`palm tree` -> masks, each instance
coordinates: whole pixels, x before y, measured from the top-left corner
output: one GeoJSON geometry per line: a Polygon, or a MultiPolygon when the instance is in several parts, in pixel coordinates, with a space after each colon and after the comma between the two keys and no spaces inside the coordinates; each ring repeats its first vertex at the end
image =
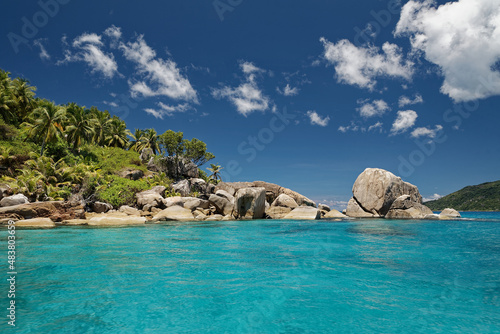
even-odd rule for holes
{"type": "Polygon", "coordinates": [[[118,147],[122,148],[126,147],[129,140],[127,136],[133,136],[131,132],[126,127],[126,123],[117,117],[115,115],[111,120],[109,130],[107,135],[104,141],[107,146],[114,147],[118,147]]]}
{"type": "Polygon", "coordinates": [[[133,139],[134,140],[130,142],[130,144],[129,148],[137,152],[140,152],[141,148],[140,149],[141,143],[141,141],[140,141],[145,132],[144,130],[139,129],[135,129],[134,133],[135,134],[131,136],[133,139]]]}
{"type": "Polygon", "coordinates": [[[18,124],[23,122],[29,113],[33,110],[34,104],[34,99],[36,87],[29,85],[29,81],[21,78],[16,78],[12,83],[12,91],[16,101],[17,111],[18,124]]]}
{"type": "Polygon", "coordinates": [[[33,110],[32,119],[25,123],[24,123],[27,129],[28,138],[34,138],[42,141],[40,155],[43,156],[44,148],[46,143],[54,143],[63,132],[63,126],[66,116],[66,109],[61,106],[56,106],[55,104],[48,101],[43,101],[37,109],[33,110]]]}
{"type": "Polygon", "coordinates": [[[222,181],[220,174],[221,170],[224,168],[217,164],[210,164],[211,167],[208,167],[207,170],[209,170],[212,174],[209,176],[212,181],[213,179],[216,185],[219,181],[218,180],[222,181]]]}
{"type": "Polygon", "coordinates": [[[143,134],[139,140],[139,146],[140,150],[138,151],[141,151],[146,148],[149,148],[154,152],[152,153],[156,155],[160,150],[157,132],[153,129],[148,129],[143,132],[143,134]]]}
{"type": "Polygon", "coordinates": [[[0,113],[1,119],[2,117],[5,122],[13,122],[15,118],[15,114],[13,110],[13,106],[15,102],[15,101],[9,91],[0,87],[0,113]]]}
{"type": "Polygon", "coordinates": [[[68,124],[66,128],[67,139],[69,143],[73,145],[73,151],[76,151],[77,148],[82,145],[83,141],[87,141],[91,139],[94,135],[94,128],[95,122],[90,116],[89,111],[79,106],[74,103],[71,103],[66,106],[67,112],[67,116],[68,124]]]}
{"type": "Polygon", "coordinates": [[[92,139],[93,143],[100,146],[104,146],[104,141],[108,131],[110,122],[111,121],[110,116],[108,112],[101,112],[95,108],[91,108],[90,113],[93,120],[94,130],[94,134],[92,139]]]}

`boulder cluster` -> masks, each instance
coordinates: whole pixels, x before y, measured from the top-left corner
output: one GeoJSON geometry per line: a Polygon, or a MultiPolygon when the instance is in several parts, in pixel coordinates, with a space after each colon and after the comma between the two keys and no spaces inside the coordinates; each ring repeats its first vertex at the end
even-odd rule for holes
{"type": "Polygon", "coordinates": [[[419,192],[418,188],[414,185],[404,181],[399,177],[388,171],[376,168],[367,168],[359,175],[354,184],[352,189],[353,197],[349,200],[347,208],[345,212],[347,216],[358,218],[377,218],[400,219],[448,219],[459,218],[460,214],[456,210],[450,209],[446,209],[439,215],[434,214],[429,208],[422,204],[422,197],[419,192]]]}
{"type": "MultiPolygon", "coordinates": [[[[422,198],[417,187],[382,169],[368,168],[357,177],[352,190],[353,196],[349,202],[344,214],[323,204],[316,205],[314,201],[296,192],[278,185],[262,181],[210,184],[197,177],[186,178],[175,183],[170,187],[181,196],[170,197],[165,186],[157,186],[145,191],[135,194],[137,201],[136,207],[124,206],[115,209],[109,203],[97,202],[85,203],[78,201],[30,202],[23,194],[12,194],[10,188],[0,185],[0,224],[5,224],[10,220],[16,220],[18,226],[35,227],[53,227],[57,225],[83,225],[100,226],[133,225],[166,221],[210,221],[264,219],[304,220],[348,218],[433,219],[453,219],[461,217],[457,210],[447,209],[437,216],[422,203],[422,198]]],[[[130,178],[141,177],[130,170],[130,178]]],[[[177,172],[188,173],[186,168],[177,172]]]]}

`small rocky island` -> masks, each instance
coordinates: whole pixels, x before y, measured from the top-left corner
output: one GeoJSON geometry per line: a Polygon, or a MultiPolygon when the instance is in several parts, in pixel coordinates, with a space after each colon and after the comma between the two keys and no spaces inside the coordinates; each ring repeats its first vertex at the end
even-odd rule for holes
{"type": "Polygon", "coordinates": [[[290,189],[274,184],[262,181],[248,182],[222,182],[216,185],[206,182],[202,179],[194,177],[184,179],[173,184],[171,189],[181,196],[165,197],[168,188],[161,186],[156,186],[148,190],[136,193],[137,207],[123,206],[114,209],[110,204],[102,202],[68,201],[30,202],[23,194],[13,194],[7,186],[0,186],[0,223],[4,224],[13,219],[18,227],[32,227],[47,228],[61,226],[87,225],[92,226],[111,226],[134,225],[167,221],[217,221],[261,219],[305,220],[328,219],[372,218],[401,219],[453,219],[461,217],[457,210],[447,209],[438,215],[422,204],[422,198],[417,187],[382,169],[368,168],[357,177],[352,189],[353,195],[343,213],[322,204],[317,205],[314,201],[290,189]],[[194,191],[198,197],[188,197],[194,191]]]}

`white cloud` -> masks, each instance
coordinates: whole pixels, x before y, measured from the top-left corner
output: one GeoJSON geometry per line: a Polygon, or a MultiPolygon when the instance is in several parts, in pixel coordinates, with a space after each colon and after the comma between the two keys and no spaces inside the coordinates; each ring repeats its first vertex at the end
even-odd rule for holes
{"type": "Polygon", "coordinates": [[[435,138],[438,132],[442,130],[444,128],[440,125],[436,125],[434,129],[429,128],[425,127],[421,127],[417,128],[412,131],[411,135],[413,138],[417,138],[421,137],[426,136],[430,138],[435,138]]]}
{"type": "Polygon", "coordinates": [[[120,27],[117,27],[113,25],[111,27],[107,28],[104,32],[104,34],[112,38],[117,40],[121,39],[122,34],[121,29],[120,27]]]}
{"type": "Polygon", "coordinates": [[[360,128],[360,127],[353,122],[351,122],[350,125],[346,126],[339,126],[338,131],[345,133],[349,131],[356,132],[361,129],[360,128]]]}
{"type": "Polygon", "coordinates": [[[324,38],[320,39],[324,46],[324,57],[329,63],[334,65],[338,82],[353,85],[372,90],[377,83],[376,78],[381,77],[385,77],[400,78],[410,80],[413,73],[413,62],[403,59],[402,51],[398,46],[387,42],[383,44],[381,54],[379,48],[374,46],[364,47],[357,47],[346,39],[342,40],[335,44],[328,41],[324,38]]]}
{"type": "Polygon", "coordinates": [[[257,67],[252,63],[248,62],[244,62],[239,65],[245,75],[245,81],[235,88],[227,86],[212,90],[213,97],[218,99],[222,98],[226,98],[236,106],[238,112],[244,116],[247,116],[254,111],[266,111],[269,107],[270,101],[268,97],[264,95],[262,91],[258,86],[256,80],[256,74],[259,72],[265,72],[265,71],[257,67]]]}
{"type": "Polygon", "coordinates": [[[329,116],[325,117],[322,118],[316,111],[309,111],[308,110],[307,115],[310,119],[310,123],[313,125],[318,125],[323,127],[327,126],[330,120],[330,118],[329,116]]]}
{"type": "Polygon", "coordinates": [[[38,39],[33,42],[34,46],[36,46],[40,48],[40,53],[39,55],[42,60],[50,60],[51,56],[50,56],[42,43],[43,39],[38,39]]]}
{"type": "Polygon", "coordinates": [[[103,103],[112,107],[117,108],[119,105],[115,102],[103,101],[103,103]]]}
{"type": "Polygon", "coordinates": [[[146,43],[142,35],[134,42],[120,43],[119,47],[123,52],[126,59],[135,63],[137,68],[137,74],[142,76],[142,80],[137,81],[129,80],[130,89],[133,96],[140,94],[146,97],[161,96],[166,96],[175,100],[181,100],[198,103],[198,98],[197,93],[191,85],[188,79],[180,73],[180,71],[175,62],[169,59],[165,60],[160,58],[156,58],[156,52],[150,47],[146,43]]]}
{"type": "Polygon", "coordinates": [[[420,94],[416,94],[413,100],[404,95],[399,98],[398,104],[400,108],[402,108],[408,105],[412,105],[416,104],[423,103],[423,99],[421,95],[420,94]]]}
{"type": "Polygon", "coordinates": [[[375,100],[371,102],[369,102],[366,100],[361,100],[357,102],[363,105],[357,109],[360,113],[360,115],[366,118],[372,117],[375,116],[380,116],[390,109],[388,105],[385,101],[381,100],[375,100]]]}
{"type": "Polygon", "coordinates": [[[382,122],[378,122],[368,127],[368,131],[374,131],[379,130],[380,134],[381,133],[383,132],[383,127],[382,129],[383,124],[382,122]]]}
{"type": "Polygon", "coordinates": [[[167,105],[159,101],[158,106],[160,107],[159,109],[155,109],[149,108],[143,109],[149,114],[150,114],[156,118],[163,119],[164,116],[173,116],[174,113],[181,113],[186,111],[192,109],[191,105],[188,103],[179,104],[174,106],[170,105],[167,105]]]}
{"type": "Polygon", "coordinates": [[[300,89],[297,87],[291,87],[290,84],[287,84],[282,91],[278,86],[277,89],[278,93],[279,93],[285,96],[293,96],[298,95],[300,89]]]}
{"type": "Polygon", "coordinates": [[[394,135],[405,132],[412,127],[413,127],[415,123],[418,116],[416,112],[412,110],[407,110],[405,111],[398,111],[397,114],[398,115],[392,126],[391,130],[391,134],[394,135]]]}
{"type": "Polygon", "coordinates": [[[423,202],[434,201],[432,200],[437,200],[443,197],[443,196],[436,193],[437,194],[434,194],[428,197],[424,197],[422,200],[423,202]]]}
{"type": "MultiPolygon", "coordinates": [[[[118,66],[114,58],[113,54],[104,52],[103,49],[104,45],[99,35],[95,34],[82,34],[73,40],[72,46],[77,51],[73,53],[69,50],[65,50],[65,58],[61,61],[57,61],[57,65],[63,64],[69,62],[85,62],[90,68],[92,73],[101,73],[106,78],[110,79],[118,74],[118,66]]],[[[63,45],[66,45],[64,38],[63,40],[63,45]]]]}
{"type": "Polygon", "coordinates": [[[428,61],[438,65],[444,78],[441,92],[451,97],[455,102],[468,101],[500,94],[500,73],[497,66],[500,56],[500,2],[496,0],[461,0],[447,3],[436,8],[436,3],[430,0],[420,1],[411,0],[402,9],[400,19],[395,30],[395,36],[409,36],[413,49],[417,52],[423,53],[428,61]]]}

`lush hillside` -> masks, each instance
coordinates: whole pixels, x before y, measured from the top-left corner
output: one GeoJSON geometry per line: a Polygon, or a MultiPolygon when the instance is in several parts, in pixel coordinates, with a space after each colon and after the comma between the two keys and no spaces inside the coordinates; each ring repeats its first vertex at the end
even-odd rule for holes
{"type": "Polygon", "coordinates": [[[423,203],[431,209],[436,211],[448,208],[452,208],[463,211],[500,211],[500,181],[495,181],[473,186],[469,186],[446,196],[438,200],[431,201],[423,203]]]}

